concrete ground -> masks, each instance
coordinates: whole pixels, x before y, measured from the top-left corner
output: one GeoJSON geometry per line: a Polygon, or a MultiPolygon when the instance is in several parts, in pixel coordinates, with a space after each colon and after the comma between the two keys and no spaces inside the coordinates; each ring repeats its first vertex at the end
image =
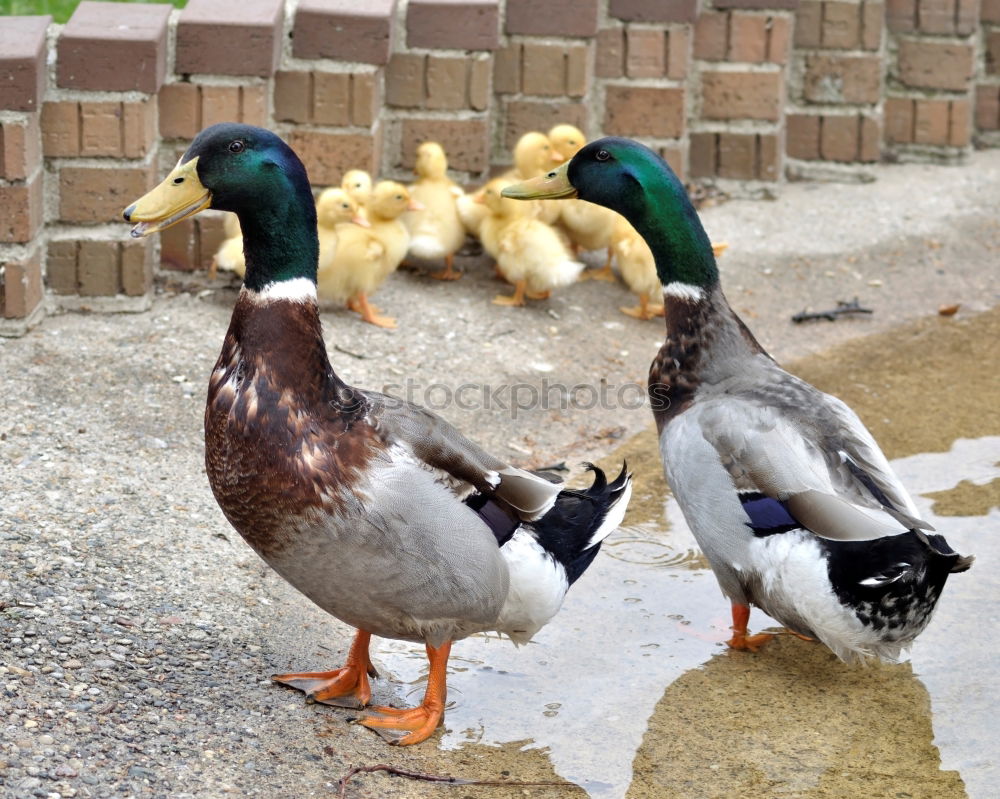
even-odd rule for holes
{"type": "MultiPolygon", "coordinates": [[[[621,286],[586,281],[524,310],[495,307],[488,298],[504,290],[482,258],[464,258],[464,280],[446,285],[401,272],[376,298],[400,329],[376,330],[341,309],[323,313],[334,368],[350,383],[397,392],[436,409],[470,437],[521,466],[628,459],[642,476],[634,515],[569,597],[565,610],[530,648],[478,637],[455,645],[450,709],[441,735],[414,749],[391,749],[342,710],[304,704],[301,695],[268,684],[271,672],[337,666],[349,642],[349,629],[317,610],[271,573],[228,526],[211,497],[201,461],[204,388],[225,331],[236,290],[226,281],[164,279],[150,313],[114,316],[79,313],[50,317],[22,339],[0,339],[0,685],[0,793],[14,797],[299,797],[332,795],[349,766],[378,764],[480,780],[552,781],[570,786],[460,787],[461,796],[732,796],[753,792],[786,796],[876,796],[989,796],[997,774],[987,758],[967,754],[988,737],[967,705],[995,713],[997,701],[963,659],[980,631],[965,624],[958,642],[944,634],[949,621],[987,602],[984,623],[997,615],[997,583],[987,577],[996,547],[977,541],[974,530],[997,526],[996,510],[976,492],[999,457],[995,348],[962,343],[996,340],[993,308],[1000,304],[1000,151],[976,153],[965,167],[886,165],[870,185],[791,184],[772,202],[729,201],[701,212],[711,238],[731,244],[720,264],[729,301],[773,355],[858,404],[878,435],[893,439],[892,458],[948,450],[957,437],[981,447],[959,466],[941,459],[913,467],[914,482],[941,471],[967,476],[974,498],[957,500],[962,522],[959,534],[982,558],[915,650],[914,663],[859,672],[837,665],[822,648],[787,639],[751,658],[729,656],[719,645],[725,625],[722,599],[663,494],[647,409],[635,402],[662,336],[661,322],[637,323],[617,310],[634,301],[621,286]],[[855,297],[874,314],[794,326],[791,315],[855,297]],[[914,396],[933,384],[934,417],[888,401],[898,372],[915,372],[898,391],[914,396]],[[725,736],[704,721],[736,718],[725,736]],[[939,319],[938,307],[957,304],[957,316],[939,319]],[[938,440],[925,442],[920,431],[942,427],[938,440]],[[868,747],[858,722],[880,741],[868,747]]],[[[420,648],[380,640],[372,650],[387,679],[377,682],[376,701],[415,701],[423,687],[420,648]]],[[[347,796],[437,796],[445,787],[374,773],[352,778],[347,796]]]]}

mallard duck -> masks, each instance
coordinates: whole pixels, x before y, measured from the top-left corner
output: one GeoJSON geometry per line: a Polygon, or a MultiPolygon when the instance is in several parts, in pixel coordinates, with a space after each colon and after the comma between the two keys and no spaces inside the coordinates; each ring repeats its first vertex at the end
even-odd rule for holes
{"type": "Polygon", "coordinates": [[[246,267],[243,249],[243,238],[238,219],[235,214],[226,214],[223,222],[225,237],[215,254],[208,270],[208,279],[215,279],[218,270],[229,271],[233,272],[242,278],[245,273],[246,267]]]}
{"type": "Polygon", "coordinates": [[[447,175],[448,162],[444,149],[436,142],[427,141],[420,144],[417,149],[417,158],[415,168],[417,180],[409,186],[410,197],[423,206],[423,210],[410,212],[403,216],[403,220],[410,233],[409,255],[424,260],[445,260],[445,270],[431,273],[430,277],[441,280],[457,280],[462,274],[453,268],[454,255],[465,242],[465,229],[457,209],[457,199],[465,194],[447,175]]]}
{"type": "Polygon", "coordinates": [[[501,196],[501,190],[511,182],[500,177],[487,184],[480,192],[480,200],[490,211],[481,228],[481,239],[487,252],[494,256],[501,276],[515,287],[514,295],[497,295],[493,300],[494,305],[523,306],[526,299],[547,299],[552,289],[571,284],[578,278],[584,264],[574,260],[566,246],[553,228],[531,214],[520,211],[518,203],[501,196]]]}
{"type": "Polygon", "coordinates": [[[598,468],[588,490],[569,490],[488,454],[435,414],[402,400],[348,385],[335,374],[324,347],[315,284],[318,252],[315,209],[305,168],[292,150],[272,132],[245,125],[222,123],[202,130],[165,181],[123,212],[136,237],[152,234],[209,207],[237,212],[245,231],[248,269],[218,361],[211,375],[205,417],[207,474],[215,497],[230,522],[265,561],[319,607],[358,629],[344,666],[333,671],[276,675],[273,680],[302,690],[315,701],[362,706],[370,701],[370,635],[425,643],[430,667],[424,702],[410,710],[375,706],[359,723],[399,736],[398,744],[415,744],[429,737],[441,720],[446,696],[446,665],[452,642],[480,631],[498,630],[523,643],[555,615],[568,588],[591,563],[604,537],[620,523],[632,488],[626,469],[610,484],[598,468]]]}
{"type": "Polygon", "coordinates": [[[368,299],[400,265],[406,253],[409,241],[409,233],[400,218],[405,211],[419,209],[418,205],[412,202],[405,187],[396,181],[381,181],[374,187],[368,206],[367,228],[355,225],[338,226],[336,247],[324,275],[323,290],[329,292],[321,296],[324,300],[347,301],[348,307],[361,315],[363,321],[382,327],[395,328],[397,324],[393,318],[381,315],[381,310],[368,299]]]}
{"type": "Polygon", "coordinates": [[[577,197],[617,210],[638,230],[653,252],[665,303],[666,340],[650,368],[649,386],[667,481],[732,607],[734,633],[728,644],[737,649],[757,649],[769,636],[747,634],[751,604],[759,607],[795,633],[818,639],[847,662],[872,656],[893,661],[926,626],[949,574],[968,570],[974,558],[958,554],[924,522],[869,431],[847,405],[783,370],[762,348],[724,298],[711,244],[683,187],[664,160],[644,145],[627,139],[605,138],[586,145],[571,161],[539,179],[503,190],[510,198],[577,197]]]}

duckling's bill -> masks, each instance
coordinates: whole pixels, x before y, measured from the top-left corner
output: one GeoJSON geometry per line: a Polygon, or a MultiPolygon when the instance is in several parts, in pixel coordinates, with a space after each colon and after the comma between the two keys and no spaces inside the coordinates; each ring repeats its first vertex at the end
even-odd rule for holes
{"type": "Polygon", "coordinates": [[[198,156],[185,162],[179,163],[161,183],[126,209],[123,213],[125,221],[136,222],[130,234],[137,239],[163,230],[209,207],[212,200],[211,193],[200,181],[197,171],[198,156]]]}
{"type": "Polygon", "coordinates": [[[537,177],[504,188],[501,193],[504,197],[523,200],[534,199],[552,199],[573,198],[577,197],[577,189],[569,182],[568,175],[569,161],[557,168],[537,177]]]}

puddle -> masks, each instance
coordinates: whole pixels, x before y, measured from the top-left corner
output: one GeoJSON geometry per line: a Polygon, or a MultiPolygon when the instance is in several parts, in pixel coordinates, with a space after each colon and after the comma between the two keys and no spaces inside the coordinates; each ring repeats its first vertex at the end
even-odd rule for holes
{"type": "MultiPolygon", "coordinates": [[[[996,795],[995,720],[1000,711],[992,631],[1000,617],[1000,513],[995,501],[1000,472],[1000,397],[981,377],[984,354],[976,349],[996,341],[1000,312],[928,336],[937,319],[891,334],[854,342],[802,365],[826,375],[815,382],[849,400],[880,438],[891,427],[888,455],[921,512],[959,551],[977,554],[975,568],[950,580],[933,621],[903,664],[847,667],[822,646],[781,635],[758,655],[727,651],[728,607],[672,499],[666,498],[659,471],[639,470],[638,505],[567,599],[560,616],[524,648],[485,635],[457,643],[450,666],[448,711],[441,749],[473,751],[482,759],[514,742],[525,752],[546,757],[556,774],[582,787],[592,798],[761,796],[777,797],[888,797],[985,799],[996,795]],[[889,340],[898,362],[868,369],[886,348],[889,340]],[[899,397],[912,383],[924,390],[899,397]]],[[[382,640],[374,652],[411,704],[420,699],[426,668],[423,648],[382,640]]],[[[654,430],[627,443],[612,459],[635,452],[655,452],[654,430]]],[[[770,627],[770,620],[754,610],[751,629],[770,627]]]]}

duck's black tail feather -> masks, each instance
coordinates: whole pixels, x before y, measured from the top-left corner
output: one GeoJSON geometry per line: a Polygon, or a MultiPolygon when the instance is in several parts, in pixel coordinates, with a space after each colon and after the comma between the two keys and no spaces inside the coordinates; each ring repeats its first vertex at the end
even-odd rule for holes
{"type": "Polygon", "coordinates": [[[914,530],[917,536],[933,554],[945,560],[948,564],[950,573],[957,573],[966,571],[971,567],[975,559],[972,555],[964,556],[954,551],[942,535],[925,533],[919,530],[914,530]]]}
{"type": "Polygon", "coordinates": [[[600,549],[601,542],[621,524],[631,495],[631,476],[625,462],[615,480],[609,483],[603,470],[588,462],[585,468],[595,473],[592,485],[584,490],[566,489],[560,492],[553,507],[540,519],[527,525],[533,529],[538,543],[558,562],[565,568],[570,585],[588,568],[600,549]]]}

